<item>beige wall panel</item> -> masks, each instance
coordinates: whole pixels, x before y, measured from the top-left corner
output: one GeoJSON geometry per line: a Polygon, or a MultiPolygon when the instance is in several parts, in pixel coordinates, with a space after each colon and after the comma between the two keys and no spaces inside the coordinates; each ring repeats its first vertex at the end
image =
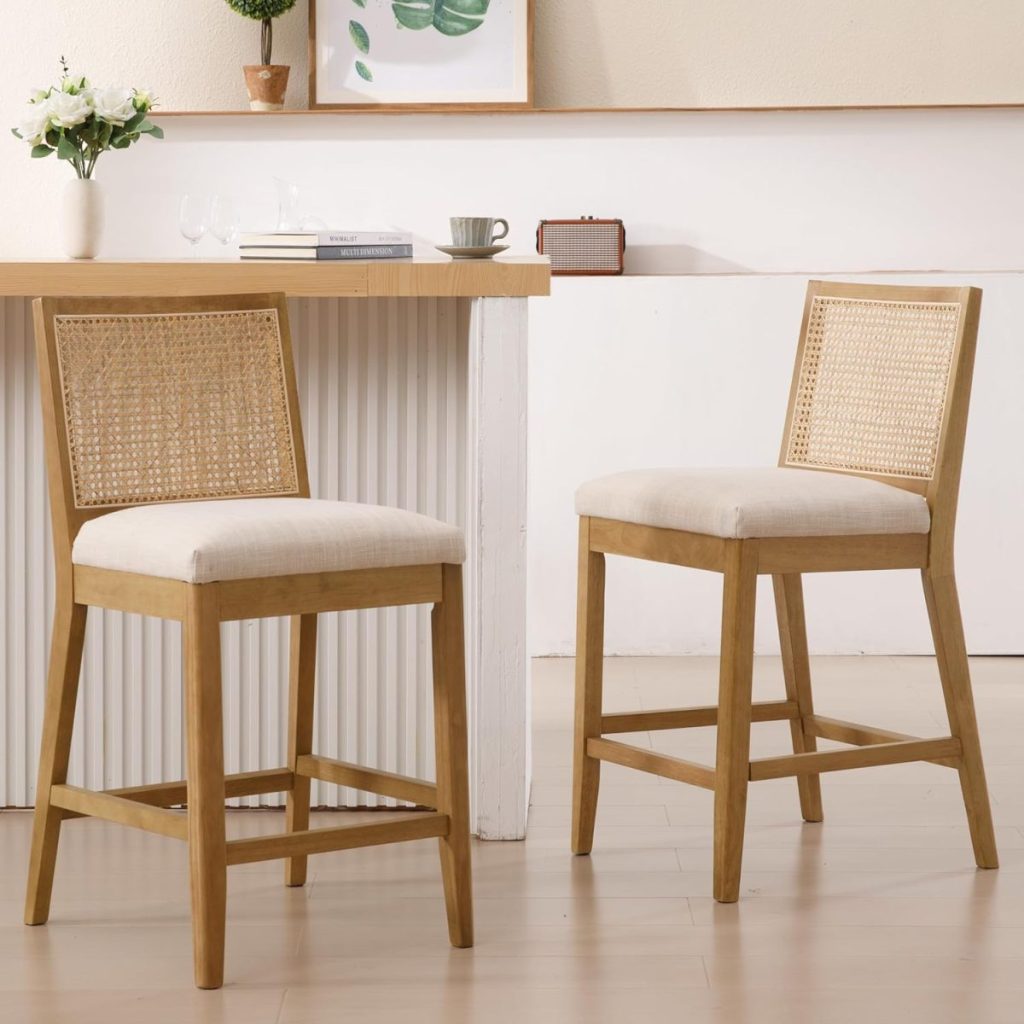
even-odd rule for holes
{"type": "Polygon", "coordinates": [[[828,0],[644,0],[627,4],[618,0],[537,0],[537,102],[544,106],[640,106],[675,107],[1024,103],[1024,78],[1019,59],[1019,40],[1024,37],[1024,5],[1014,0],[828,0]]]}
{"type": "MultiPolygon", "coordinates": [[[[722,0],[536,0],[536,98],[540,106],[761,106],[1024,103],[1024,77],[1019,58],[1019,41],[1024,38],[1024,3],[1006,0],[722,0]]],[[[240,65],[258,60],[259,25],[235,15],[222,0],[113,0],[77,4],[67,0],[6,0],[6,37],[18,43],[6,55],[0,78],[8,101],[55,76],[60,53],[98,80],[151,85],[167,110],[244,109],[247,105],[240,65]]],[[[294,9],[276,22],[274,61],[293,66],[287,106],[305,106],[307,0],[299,0],[294,9]]]]}

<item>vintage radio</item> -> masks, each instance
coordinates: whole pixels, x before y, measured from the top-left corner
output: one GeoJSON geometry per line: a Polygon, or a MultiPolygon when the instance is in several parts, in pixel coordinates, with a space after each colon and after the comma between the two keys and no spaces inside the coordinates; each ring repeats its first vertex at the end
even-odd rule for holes
{"type": "Polygon", "coordinates": [[[619,275],[624,271],[625,229],[621,220],[585,217],[575,220],[542,220],[537,231],[537,251],[551,258],[552,275],[619,275]]]}

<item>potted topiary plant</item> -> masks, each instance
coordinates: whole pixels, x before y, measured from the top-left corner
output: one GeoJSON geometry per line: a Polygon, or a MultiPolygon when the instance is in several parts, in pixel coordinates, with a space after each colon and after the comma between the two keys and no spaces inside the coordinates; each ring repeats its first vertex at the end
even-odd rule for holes
{"type": "Polygon", "coordinates": [[[251,109],[261,111],[283,109],[290,69],[289,65],[272,65],[273,20],[293,8],[297,0],[226,0],[229,6],[242,16],[261,21],[261,64],[243,66],[251,109]]]}

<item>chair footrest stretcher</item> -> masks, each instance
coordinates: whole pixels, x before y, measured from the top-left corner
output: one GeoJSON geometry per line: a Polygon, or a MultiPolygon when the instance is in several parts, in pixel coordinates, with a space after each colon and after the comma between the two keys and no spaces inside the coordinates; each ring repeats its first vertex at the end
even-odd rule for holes
{"type": "MultiPolygon", "coordinates": [[[[918,738],[907,734],[865,726],[850,722],[818,715],[811,715],[804,718],[803,723],[805,732],[816,737],[857,746],[865,746],[915,740],[918,738]]],[[[932,763],[954,768],[959,768],[959,750],[953,758],[924,758],[932,763]]]]}
{"type": "MultiPolygon", "coordinates": [[[[431,809],[402,814],[401,818],[227,841],[227,864],[236,864],[449,835],[449,816],[433,809],[437,802],[437,786],[426,781],[312,755],[299,756],[295,772],[285,767],[225,776],[225,798],[293,790],[296,776],[316,779],[402,800],[431,809]]],[[[92,816],[185,841],[188,837],[188,814],[169,808],[187,805],[187,781],[179,781],[105,791],[94,791],[63,784],[51,786],[51,804],[61,809],[64,818],[92,816]]]]}
{"type": "Polygon", "coordinates": [[[433,808],[437,806],[437,786],[418,779],[313,755],[302,755],[297,758],[296,774],[302,776],[406,801],[424,807],[433,808]]]}
{"type": "Polygon", "coordinates": [[[449,817],[445,814],[431,811],[402,814],[400,820],[388,820],[380,822],[362,823],[273,835],[227,841],[227,864],[231,865],[399,842],[446,836],[449,832],[449,817]]]}
{"type": "Polygon", "coordinates": [[[102,792],[92,791],[75,786],[61,784],[52,786],[50,796],[51,805],[63,809],[65,818],[87,816],[96,817],[178,839],[187,839],[188,826],[187,817],[182,813],[131,799],[113,792],[102,792]]]}
{"type": "MultiPolygon", "coordinates": [[[[664,730],[699,727],[716,726],[718,719],[718,706],[704,706],[675,709],[602,715],[602,734],[664,730]]],[[[799,719],[800,713],[796,701],[755,702],[751,707],[751,722],[760,722],[799,719]]]]}
{"type": "Polygon", "coordinates": [[[887,743],[873,744],[852,749],[810,752],[752,760],[749,766],[749,780],[755,781],[864,767],[889,765],[908,762],[952,758],[959,758],[961,750],[960,741],[952,736],[932,739],[906,740],[887,743]]]}
{"type": "MultiPolygon", "coordinates": [[[[920,738],[818,715],[802,717],[803,728],[808,735],[852,745],[855,749],[815,751],[751,760],[748,769],[748,780],[756,781],[864,767],[889,765],[907,762],[925,761],[947,767],[959,768],[962,754],[961,741],[955,737],[920,738]]],[[[588,756],[708,789],[715,788],[715,769],[711,767],[606,738],[602,736],[587,739],[586,752],[588,756]]],[[[602,715],[602,733],[616,733],[710,726],[718,724],[718,707],[712,706],[602,715]]],[[[795,701],[757,702],[751,707],[751,721],[802,720],[795,701]]]]}
{"type": "Polygon", "coordinates": [[[713,789],[715,773],[713,768],[617,741],[600,738],[590,738],[587,743],[587,755],[592,757],[704,788],[713,789]]]}

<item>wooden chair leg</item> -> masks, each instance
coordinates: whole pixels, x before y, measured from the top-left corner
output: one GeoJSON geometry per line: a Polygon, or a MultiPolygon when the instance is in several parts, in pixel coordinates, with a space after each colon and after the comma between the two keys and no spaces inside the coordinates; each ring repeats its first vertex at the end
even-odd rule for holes
{"type": "Polygon", "coordinates": [[[969,673],[969,667],[956,582],[953,575],[936,576],[926,569],[921,573],[951,733],[961,741],[962,755],[959,775],[977,866],[984,868],[998,868],[998,858],[969,673]]]}
{"type": "Polygon", "coordinates": [[[716,766],[715,774],[713,896],[719,902],[729,903],[738,901],[749,770],[749,761],[757,555],[756,542],[736,541],[728,545],[724,581],[716,766]]]}
{"type": "MultiPolygon", "coordinates": [[[[796,702],[801,717],[790,721],[793,751],[797,754],[816,750],[816,739],[805,731],[804,719],[813,714],[813,704],[801,575],[797,574],[773,575],[773,583],[787,699],[796,702]]],[[[820,782],[820,775],[797,775],[800,804],[803,819],[808,822],[821,822],[823,818],[820,782]]]]}
{"type": "Polygon", "coordinates": [[[24,919],[27,925],[44,924],[48,918],[62,813],[50,804],[51,785],[66,783],[88,608],[58,598],[53,629],[35,803],[33,831],[24,919]]]}
{"type": "Polygon", "coordinates": [[[441,865],[451,945],[460,948],[472,947],[474,938],[469,805],[464,619],[461,565],[445,565],[442,570],[442,599],[432,610],[433,679],[438,810],[449,816],[449,834],[439,839],[441,865]]]}
{"type": "Polygon", "coordinates": [[[589,854],[592,850],[600,777],[600,760],[587,755],[587,740],[601,735],[603,675],[605,564],[605,554],[590,550],[590,518],[581,516],[579,532],[574,742],[573,769],[573,806],[571,836],[571,850],[578,855],[589,854]]]}
{"type": "Polygon", "coordinates": [[[226,911],[226,851],[220,629],[216,584],[189,586],[183,633],[187,748],[188,835],[191,883],[195,983],[201,989],[217,989],[223,984],[226,911]]]}
{"type": "MultiPolygon", "coordinates": [[[[298,756],[312,753],[314,710],[317,627],[317,614],[292,616],[290,630],[290,678],[288,744],[288,765],[294,773],[298,756]]],[[[295,774],[292,790],[286,796],[286,832],[303,831],[309,828],[311,779],[295,774]]],[[[306,882],[308,857],[303,855],[285,859],[285,878],[287,886],[301,886],[306,882]]]]}

